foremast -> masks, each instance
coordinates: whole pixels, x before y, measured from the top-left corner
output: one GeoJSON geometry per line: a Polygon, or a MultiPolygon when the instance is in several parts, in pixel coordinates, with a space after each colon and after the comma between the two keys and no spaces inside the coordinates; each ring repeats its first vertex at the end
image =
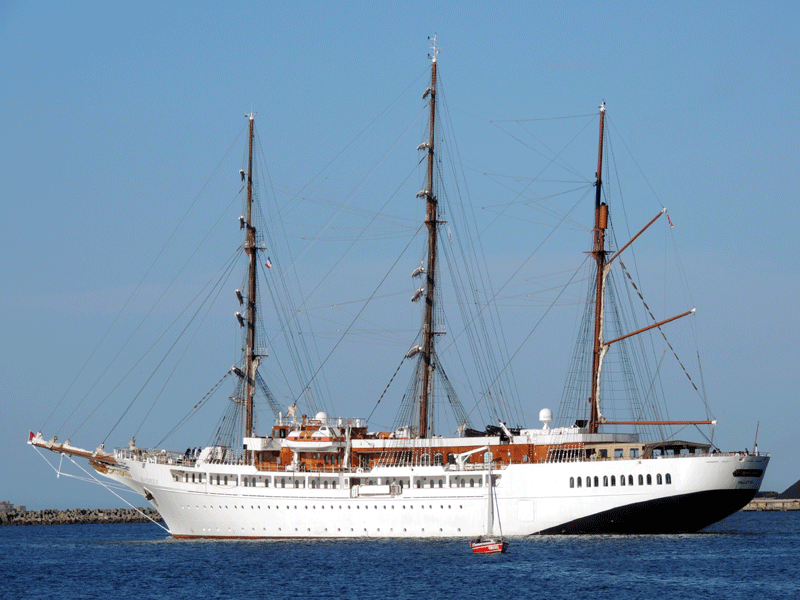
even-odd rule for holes
{"type": "Polygon", "coordinates": [[[257,257],[256,230],[253,224],[253,158],[254,118],[257,114],[252,112],[245,115],[249,120],[249,145],[247,179],[247,188],[246,211],[244,223],[246,234],[244,249],[249,258],[247,277],[246,317],[245,322],[246,332],[243,386],[243,399],[245,407],[244,437],[253,437],[254,433],[253,421],[255,384],[257,369],[261,358],[256,353],[256,340],[255,329],[257,317],[257,257]]]}
{"type": "Polygon", "coordinates": [[[425,224],[428,230],[428,250],[426,274],[425,305],[423,324],[422,360],[423,362],[422,385],[419,408],[419,426],[418,437],[423,438],[428,437],[428,414],[432,396],[435,344],[435,284],[437,248],[438,205],[434,187],[434,153],[435,131],[437,59],[438,49],[434,35],[431,46],[431,84],[423,96],[430,94],[430,131],[427,146],[427,175],[425,188],[421,194],[426,198],[426,215],[425,224]]]}

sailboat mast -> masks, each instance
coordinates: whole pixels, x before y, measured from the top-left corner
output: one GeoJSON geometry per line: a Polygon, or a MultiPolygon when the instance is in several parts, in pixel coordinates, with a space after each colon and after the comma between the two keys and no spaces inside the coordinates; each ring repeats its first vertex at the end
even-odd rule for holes
{"type": "Polygon", "coordinates": [[[430,131],[428,144],[427,169],[427,181],[425,189],[426,207],[426,218],[425,223],[428,229],[428,256],[426,274],[425,310],[423,328],[422,359],[423,363],[422,384],[419,408],[419,438],[428,437],[428,415],[431,398],[434,365],[433,361],[434,349],[434,314],[435,282],[437,251],[437,200],[434,194],[434,157],[435,115],[437,55],[436,39],[434,35],[432,46],[431,84],[429,89],[430,95],[430,131]]]}
{"type": "Polygon", "coordinates": [[[249,151],[247,181],[246,229],[245,252],[249,255],[248,272],[246,323],[245,369],[244,386],[245,424],[244,437],[253,437],[253,403],[256,373],[258,358],[255,351],[256,296],[257,289],[256,264],[257,257],[256,236],[255,228],[252,223],[253,185],[253,163],[254,113],[244,115],[249,118],[249,151]]]}
{"type": "Polygon", "coordinates": [[[595,318],[591,391],[589,433],[597,433],[599,424],[599,414],[600,372],[602,359],[603,343],[604,290],[605,284],[604,269],[606,262],[606,251],[604,246],[608,215],[608,209],[606,204],[601,202],[602,186],[602,170],[605,103],[600,104],[600,115],[598,161],[596,176],[596,189],[594,239],[592,254],[596,261],[595,318]]]}

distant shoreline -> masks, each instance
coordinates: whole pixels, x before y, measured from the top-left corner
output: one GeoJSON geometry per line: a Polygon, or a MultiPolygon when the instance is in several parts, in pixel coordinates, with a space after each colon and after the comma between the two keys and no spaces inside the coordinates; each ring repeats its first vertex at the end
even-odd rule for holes
{"type": "Polygon", "coordinates": [[[123,509],[117,508],[115,509],[74,509],[62,510],[48,509],[36,511],[0,511],[0,526],[56,525],[71,524],[93,524],[126,523],[164,522],[161,516],[154,508],[123,509]]]}

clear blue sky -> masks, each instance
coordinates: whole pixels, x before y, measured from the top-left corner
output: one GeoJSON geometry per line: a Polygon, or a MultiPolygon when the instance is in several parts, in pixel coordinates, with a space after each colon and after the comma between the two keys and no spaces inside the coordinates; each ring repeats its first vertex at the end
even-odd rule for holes
{"type": "MultiPolygon", "coordinates": [[[[28,429],[36,430],[65,393],[195,198],[213,196],[220,205],[192,212],[183,229],[205,231],[236,193],[236,182],[201,194],[205,182],[246,125],[242,114],[254,109],[274,189],[290,197],[313,190],[323,201],[342,202],[379,156],[360,142],[345,153],[367,158],[360,166],[339,159],[335,177],[344,187],[326,186],[313,179],[386,106],[402,112],[385,147],[423,106],[429,34],[438,33],[442,80],[464,164],[522,176],[526,158],[510,137],[499,134],[489,121],[592,113],[604,98],[612,124],[630,148],[650,184],[628,190],[628,207],[649,196],[630,222],[639,225],[667,205],[700,326],[704,384],[718,424],[715,441],[726,450],[750,447],[759,421],[759,449],[773,454],[763,489],[781,491],[800,478],[795,458],[799,401],[800,204],[793,178],[800,166],[800,5],[795,2],[330,2],[205,2],[73,3],[32,1],[0,3],[0,171],[3,183],[0,194],[0,402],[0,498],[33,508],[115,506],[120,502],[98,487],[56,477],[26,442],[28,429]]],[[[335,411],[348,416],[367,416],[395,367],[408,337],[378,346],[392,352],[365,376],[358,349],[324,373],[335,411]],[[352,390],[353,377],[365,377],[365,390],[352,390]],[[340,397],[353,394],[355,407],[340,397]]],[[[569,355],[549,351],[550,338],[533,339],[521,371],[546,370],[518,383],[531,427],[541,406],[556,407],[569,355]]],[[[185,397],[170,396],[177,406],[162,418],[177,419],[211,387],[235,359],[236,342],[229,337],[210,342],[185,397]]],[[[515,263],[528,254],[491,227],[484,242],[494,264],[515,263]]],[[[487,177],[471,189],[471,203],[482,208],[498,197],[487,177]]],[[[286,237],[303,251],[302,227],[312,221],[313,206],[289,214],[299,233],[286,237]]],[[[395,160],[416,161],[415,143],[424,126],[423,116],[395,160]]],[[[143,293],[142,306],[168,278],[169,263],[143,293]]],[[[213,249],[230,253],[238,232],[235,223],[213,249]]],[[[198,282],[214,270],[203,253],[194,265],[198,282]]],[[[111,402],[124,407],[137,389],[123,387],[111,402]]],[[[83,429],[74,442],[93,449],[98,440],[83,429]]],[[[397,256],[375,244],[373,258],[385,263],[397,256]]],[[[91,386],[87,379],[69,397],[75,406],[91,386]]],[[[373,180],[376,201],[395,190],[373,180]]],[[[588,152],[581,173],[591,179],[595,157],[588,152]]],[[[322,257],[329,251],[322,238],[307,254],[322,257]]],[[[352,284],[359,298],[366,292],[340,274],[338,290],[352,284]]],[[[109,444],[124,445],[130,434],[124,429],[109,444]]],[[[413,315],[403,313],[403,329],[414,329],[413,315]]],[[[390,210],[413,203],[414,190],[390,210]]],[[[369,324],[360,323],[364,341],[370,340],[369,324]]],[[[231,155],[241,158],[241,136],[231,155]]],[[[104,437],[114,419],[100,423],[104,437]]],[[[351,256],[353,271],[365,259],[351,256]]],[[[204,444],[204,437],[175,446],[204,444]]],[[[230,320],[231,303],[219,309],[230,320]]],[[[210,426],[220,410],[210,408],[210,426]]],[[[666,308],[666,317],[685,308],[666,308]]]]}

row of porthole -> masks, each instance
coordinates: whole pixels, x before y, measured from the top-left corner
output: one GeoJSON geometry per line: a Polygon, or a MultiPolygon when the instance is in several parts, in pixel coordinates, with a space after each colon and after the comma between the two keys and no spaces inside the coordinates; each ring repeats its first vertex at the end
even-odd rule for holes
{"type": "MultiPolygon", "coordinates": [[[[234,505],[234,509],[245,509],[245,506],[234,505]]],[[[262,509],[261,505],[255,506],[251,505],[251,509],[262,509]]],[[[191,505],[183,506],[181,508],[191,510],[191,505]]],[[[204,504],[203,509],[214,509],[214,506],[206,507],[204,504]]],[[[267,505],[266,507],[267,511],[272,509],[272,505],[267,505]]],[[[291,510],[292,506],[286,504],[286,509],[291,510]]],[[[280,511],[280,506],[276,504],[275,509],[280,511]]],[[[408,504],[408,508],[413,510],[414,506],[408,504]]],[[[199,510],[200,506],[195,504],[195,509],[199,510]]],[[[303,507],[306,511],[310,508],[306,505],[303,507]]],[[[316,505],[312,505],[311,509],[316,510],[316,505]]],[[[350,510],[353,506],[348,505],[346,509],[350,510]]],[[[446,509],[452,509],[452,505],[448,505],[446,509]]],[[[218,505],[219,510],[223,508],[223,505],[218,505]]],[[[365,510],[369,509],[368,505],[364,505],[365,510]]],[[[433,505],[429,505],[428,508],[433,510],[433,505]]],[[[458,508],[463,510],[463,505],[459,505],[458,508]]],[[[335,506],[331,505],[329,509],[333,510],[335,506]]],[[[374,509],[378,510],[378,505],[374,505],[374,509]]],[[[384,504],[381,508],[385,509],[388,507],[384,504]]],[[[298,509],[298,505],[294,505],[293,508],[298,509]]],[[[356,505],[356,509],[360,509],[360,505],[356,505]]],[[[395,509],[395,506],[391,504],[391,509],[395,509]]],[[[406,505],[402,505],[402,509],[406,509],[406,505]]],[[[425,509],[425,505],[421,505],[421,509],[425,509]]],[[[444,509],[444,505],[440,505],[440,509],[444,509]]],[[[324,510],[326,506],[320,506],[320,508],[324,510]]],[[[228,509],[227,504],[224,509],[228,509]]],[[[340,504],[339,509],[343,508],[340,504]]]]}
{"type": "MultiPolygon", "coordinates": [[[[662,479],[662,474],[656,474],[656,484],[659,485],[666,483],[667,485],[672,484],[671,474],[667,473],[662,479]]],[[[644,474],[638,474],[638,485],[645,485],[645,480],[647,485],[652,485],[653,481],[651,473],[646,475],[646,480],[644,474]]],[[[585,480],[587,488],[592,487],[592,479],[594,483],[594,487],[600,487],[600,481],[598,476],[587,476],[585,480]]],[[[633,475],[627,475],[627,483],[630,487],[634,485],[634,479],[633,475]]],[[[620,486],[626,486],[626,475],[620,475],[620,486]]],[[[603,476],[603,487],[609,487],[609,476],[603,476]]],[[[616,476],[610,475],[610,486],[616,486],[616,476]]],[[[570,488],[576,487],[576,478],[570,476],[570,488]]],[[[577,477],[577,487],[581,489],[583,481],[582,477],[577,477]]]]}
{"type": "MultiPolygon", "coordinates": [[[[210,485],[229,485],[228,475],[207,475],[191,473],[191,483],[203,483],[207,480],[210,485]],[[197,480],[194,478],[198,475],[197,480]]],[[[243,487],[270,487],[270,478],[242,477],[242,483],[243,487]]],[[[416,488],[423,488],[427,486],[433,489],[437,484],[439,488],[444,488],[444,480],[440,479],[438,481],[430,480],[423,481],[418,479],[416,483],[416,488]]],[[[449,487],[467,487],[467,481],[463,478],[450,478],[449,487]]],[[[299,488],[305,488],[305,482],[303,478],[293,479],[289,479],[290,487],[299,488]]],[[[327,490],[330,484],[330,489],[336,489],[338,480],[337,479],[322,480],[322,487],[327,490]]],[[[468,487],[483,487],[483,482],[482,478],[469,478],[468,487]]],[[[286,488],[286,479],[282,477],[279,481],[276,477],[274,484],[278,488],[286,488]]],[[[318,489],[321,483],[316,479],[309,479],[310,488],[318,489]]],[[[183,472],[184,482],[189,482],[189,472],[183,472]]],[[[236,485],[237,477],[231,476],[232,484],[236,485]]],[[[375,480],[369,480],[366,485],[375,485],[375,480]]],[[[403,484],[400,480],[399,484],[402,490],[403,484]]]]}

